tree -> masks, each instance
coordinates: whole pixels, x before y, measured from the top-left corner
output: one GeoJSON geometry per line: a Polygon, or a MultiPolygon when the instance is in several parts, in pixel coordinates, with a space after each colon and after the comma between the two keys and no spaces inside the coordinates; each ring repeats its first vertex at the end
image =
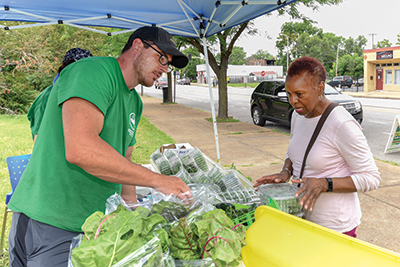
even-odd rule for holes
{"type": "MultiPolygon", "coordinates": [[[[51,84],[63,59],[65,52],[72,48],[77,47],[90,50],[94,56],[118,56],[127,40],[127,34],[123,35],[108,36],[65,25],[50,25],[37,27],[20,29],[8,31],[0,31],[0,113],[25,113],[34,99],[37,92],[42,90],[51,84]]],[[[8,22],[1,22],[2,25],[10,26],[24,24],[19,22],[8,22]]]]}
{"type": "MultiPolygon", "coordinates": [[[[355,54],[356,55],[350,55],[348,54],[343,56],[338,59],[338,70],[337,75],[346,75],[354,77],[363,77],[364,73],[363,65],[364,63],[363,57],[364,56],[355,54]]],[[[334,63],[333,68],[329,71],[330,76],[335,77],[336,63],[334,63]]]]}
{"type": "Polygon", "coordinates": [[[382,41],[378,41],[375,47],[376,48],[381,48],[390,47],[393,45],[388,41],[390,40],[384,39],[382,41]]]}
{"type": "Polygon", "coordinates": [[[400,45],[400,34],[397,34],[397,40],[396,45],[400,45]]]}
{"type": "MultiPolygon", "coordinates": [[[[209,63],[214,72],[217,76],[219,81],[218,86],[219,99],[218,116],[220,118],[227,119],[228,117],[227,77],[227,69],[229,60],[235,43],[242,34],[253,35],[257,33],[257,29],[254,27],[254,23],[249,21],[218,33],[214,36],[207,39],[208,47],[215,45],[219,47],[221,58],[219,62],[217,62],[216,57],[211,52],[209,48],[207,52],[209,63]]],[[[342,0],[300,0],[277,10],[279,15],[287,14],[294,19],[300,19],[304,21],[308,20],[298,9],[299,5],[302,4],[316,11],[320,5],[336,5],[344,1],[342,0]]],[[[204,55],[205,53],[201,40],[193,38],[182,37],[181,41],[195,47],[198,51],[204,55]]]]}
{"type": "Polygon", "coordinates": [[[231,56],[229,57],[228,64],[235,65],[242,65],[244,64],[244,60],[246,56],[246,52],[245,52],[243,47],[235,47],[237,46],[233,47],[231,56]]]}
{"type": "Polygon", "coordinates": [[[256,53],[250,56],[251,59],[259,60],[262,59],[272,59],[273,57],[274,56],[267,51],[262,49],[258,49],[256,53]]]}

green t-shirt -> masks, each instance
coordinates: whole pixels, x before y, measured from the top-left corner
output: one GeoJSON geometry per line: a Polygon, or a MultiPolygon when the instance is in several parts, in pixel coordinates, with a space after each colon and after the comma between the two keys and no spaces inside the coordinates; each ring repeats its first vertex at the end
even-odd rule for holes
{"type": "Polygon", "coordinates": [[[53,87],[53,84],[42,91],[32,104],[30,108],[29,109],[27,117],[30,122],[30,126],[32,135],[32,139],[34,139],[34,136],[38,133],[41,123],[45,110],[49,96],[53,87]]]}
{"type": "Polygon", "coordinates": [[[64,69],[58,81],[53,87],[53,91],[50,95],[39,134],[35,143],[31,159],[8,206],[14,211],[21,212],[33,219],[69,231],[81,232],[81,226],[87,217],[96,211],[105,211],[105,203],[107,198],[116,192],[120,193],[121,185],[107,182],[89,174],[79,167],[66,161],[62,121],[62,104],[71,97],[78,97],[87,100],[96,105],[104,115],[104,125],[99,136],[125,157],[126,148],[135,144],[135,133],[141,117],[143,105],[139,95],[134,88],[131,92],[127,87],[117,60],[113,58],[91,57],[80,60],[64,69]]]}

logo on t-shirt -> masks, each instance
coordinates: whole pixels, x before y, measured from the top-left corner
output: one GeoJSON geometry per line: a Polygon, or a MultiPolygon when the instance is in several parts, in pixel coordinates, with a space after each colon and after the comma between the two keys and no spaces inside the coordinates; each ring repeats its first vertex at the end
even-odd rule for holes
{"type": "Polygon", "coordinates": [[[136,126],[135,113],[131,113],[129,116],[129,126],[130,128],[128,130],[130,136],[133,137],[135,130],[136,126]]]}

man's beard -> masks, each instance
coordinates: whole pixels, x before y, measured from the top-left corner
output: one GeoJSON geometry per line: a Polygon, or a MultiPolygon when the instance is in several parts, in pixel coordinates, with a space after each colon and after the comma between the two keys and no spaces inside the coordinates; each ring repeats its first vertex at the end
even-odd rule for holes
{"type": "Polygon", "coordinates": [[[138,83],[144,86],[149,87],[153,86],[154,82],[153,78],[148,76],[145,76],[145,74],[144,66],[148,65],[144,63],[146,63],[146,61],[143,55],[144,54],[140,54],[135,62],[133,62],[133,68],[136,73],[138,81],[138,83]]]}

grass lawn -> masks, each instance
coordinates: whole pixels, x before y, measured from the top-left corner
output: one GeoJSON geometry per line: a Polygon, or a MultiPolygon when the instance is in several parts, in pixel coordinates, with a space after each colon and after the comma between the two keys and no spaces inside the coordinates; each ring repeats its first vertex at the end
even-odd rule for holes
{"type": "MultiPolygon", "coordinates": [[[[33,144],[28,121],[25,115],[16,116],[0,115],[0,172],[1,181],[0,190],[0,204],[1,211],[0,220],[3,221],[3,214],[5,207],[5,195],[11,191],[11,189],[6,161],[7,157],[16,155],[29,154],[32,152],[33,144]]],[[[132,161],[139,164],[148,164],[150,161],[150,155],[163,144],[175,143],[175,141],[163,132],[157,129],[154,125],[150,124],[146,118],[142,117],[137,131],[136,138],[137,142],[134,148],[132,156],[132,161]]],[[[4,255],[0,260],[0,266],[4,267],[8,266],[8,234],[11,224],[11,213],[8,214],[5,242],[3,251],[4,255]]]]}

